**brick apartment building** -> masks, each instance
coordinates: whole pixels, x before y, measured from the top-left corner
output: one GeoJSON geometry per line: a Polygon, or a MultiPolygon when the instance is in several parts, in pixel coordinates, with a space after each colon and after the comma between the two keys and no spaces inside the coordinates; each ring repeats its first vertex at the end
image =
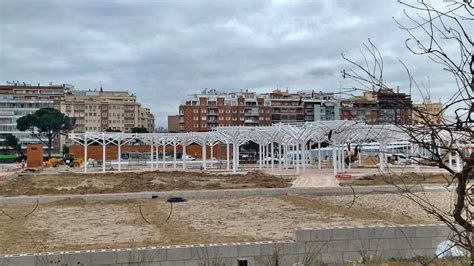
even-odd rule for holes
{"type": "Polygon", "coordinates": [[[325,120],[334,120],[339,118],[339,99],[335,98],[334,93],[325,93],[303,92],[291,93],[281,90],[275,90],[270,93],[259,94],[254,92],[245,91],[230,93],[219,92],[215,90],[207,90],[207,89],[198,94],[192,95],[186,98],[181,104],[179,108],[179,116],[170,115],[168,118],[168,131],[175,132],[207,131],[219,126],[266,126],[276,123],[292,123],[308,121],[325,120]]]}
{"type": "Polygon", "coordinates": [[[368,124],[412,124],[412,118],[411,107],[412,103],[410,95],[389,89],[366,92],[361,96],[356,96],[349,99],[341,99],[334,93],[300,91],[292,94],[287,90],[273,90],[272,92],[259,94],[249,91],[232,93],[217,92],[216,90],[205,90],[200,94],[191,95],[183,101],[179,108],[179,116],[168,116],[168,128],[173,132],[207,131],[219,126],[263,126],[278,123],[292,123],[335,120],[353,120],[362,121],[368,124]]]}
{"type": "Polygon", "coordinates": [[[199,94],[192,95],[186,98],[179,107],[179,125],[178,127],[180,132],[202,131],[207,131],[219,126],[266,126],[271,125],[271,108],[269,100],[253,92],[222,93],[212,89],[209,90],[205,89],[199,94]]]}
{"type": "Polygon", "coordinates": [[[382,90],[368,92],[364,92],[363,96],[357,96],[345,100],[341,100],[340,116],[342,120],[353,120],[362,121],[368,124],[411,124],[412,122],[411,106],[412,106],[411,96],[404,93],[396,92],[390,89],[380,89],[382,90]]]}

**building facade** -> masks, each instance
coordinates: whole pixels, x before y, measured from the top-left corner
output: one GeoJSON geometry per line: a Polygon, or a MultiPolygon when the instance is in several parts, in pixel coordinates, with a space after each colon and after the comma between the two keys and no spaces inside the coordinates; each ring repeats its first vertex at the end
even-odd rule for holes
{"type": "Polygon", "coordinates": [[[60,108],[61,112],[66,113],[68,116],[76,118],[76,127],[73,132],[81,133],[86,131],[99,132],[110,130],[118,130],[125,133],[131,133],[132,128],[139,127],[147,128],[149,132],[154,132],[154,117],[149,108],[143,108],[137,100],[136,96],[127,92],[121,91],[106,91],[102,90],[72,90],[68,92],[60,108]]]}
{"type": "Polygon", "coordinates": [[[176,133],[180,132],[180,126],[179,122],[180,120],[180,116],[178,115],[169,115],[168,118],[168,124],[167,131],[171,133],[176,133]]]}
{"type": "Polygon", "coordinates": [[[175,130],[177,125],[179,132],[203,131],[207,131],[219,126],[267,126],[276,123],[295,123],[308,121],[329,120],[335,120],[339,118],[339,112],[340,100],[332,93],[325,93],[303,92],[291,93],[281,90],[275,90],[269,93],[264,93],[260,94],[253,92],[245,91],[229,93],[220,92],[206,89],[199,94],[192,95],[183,100],[179,108],[179,117],[176,123],[176,117],[172,115],[168,117],[168,130],[175,130]]]}
{"type": "Polygon", "coordinates": [[[189,96],[183,101],[179,107],[179,132],[207,131],[220,126],[266,126],[271,125],[271,110],[270,101],[264,97],[253,92],[247,92],[225,93],[217,91],[213,89],[205,89],[199,94],[189,96]]]}
{"type": "Polygon", "coordinates": [[[390,89],[380,89],[382,90],[364,92],[363,96],[357,96],[349,99],[341,100],[340,115],[340,119],[345,120],[355,120],[364,122],[368,124],[397,124],[401,125],[406,124],[411,124],[412,122],[411,106],[412,106],[411,96],[404,93],[396,92],[390,89]]]}
{"type": "MultiPolygon", "coordinates": [[[[104,131],[110,128],[124,132],[131,132],[132,127],[144,127],[153,133],[155,126],[154,116],[148,108],[141,107],[135,95],[120,91],[76,90],[73,85],[64,84],[60,85],[48,84],[50,85],[33,85],[17,82],[8,82],[4,85],[0,85],[0,144],[5,140],[5,136],[11,134],[19,138],[23,148],[29,143],[42,143],[39,139],[31,136],[29,132],[21,132],[16,129],[16,119],[42,108],[54,108],[76,119],[76,127],[73,132],[84,132],[88,131],[99,132],[104,131]]],[[[54,141],[53,154],[59,154],[66,138],[62,137],[54,141]]],[[[4,150],[8,147],[0,147],[4,150]]]]}
{"type": "Polygon", "coordinates": [[[426,124],[426,121],[430,121],[430,123],[441,124],[444,120],[444,114],[443,107],[442,103],[438,102],[433,103],[426,99],[423,103],[413,104],[412,119],[414,124],[426,124]]]}
{"type": "MultiPolygon", "coordinates": [[[[17,137],[20,141],[22,148],[26,148],[26,144],[31,143],[31,144],[42,143],[39,139],[31,136],[29,132],[24,132],[17,130],[16,125],[17,125],[16,120],[25,115],[33,113],[37,110],[43,108],[52,108],[59,109],[61,103],[64,99],[65,93],[73,88],[73,86],[65,84],[59,85],[54,85],[51,83],[48,85],[34,85],[16,82],[8,82],[4,85],[0,85],[0,143],[3,143],[7,135],[11,134],[17,137]]],[[[58,141],[54,141],[53,148],[55,152],[59,151],[60,146],[58,141]]],[[[1,147],[5,149],[8,147],[1,147]]]]}

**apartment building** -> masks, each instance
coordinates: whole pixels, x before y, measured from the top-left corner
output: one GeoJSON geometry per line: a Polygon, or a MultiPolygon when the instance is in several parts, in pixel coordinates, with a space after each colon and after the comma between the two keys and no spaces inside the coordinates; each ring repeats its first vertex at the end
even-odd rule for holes
{"type": "Polygon", "coordinates": [[[305,120],[304,107],[303,96],[297,93],[289,93],[288,89],[287,91],[279,90],[274,90],[270,93],[264,94],[270,101],[271,109],[272,114],[271,119],[273,123],[291,123],[304,122],[305,120]]]}
{"type": "Polygon", "coordinates": [[[97,132],[106,131],[107,129],[120,130],[121,132],[130,133],[132,128],[137,127],[146,127],[150,132],[154,132],[154,117],[149,108],[143,108],[137,100],[136,96],[125,91],[106,91],[102,90],[73,90],[69,91],[61,105],[60,111],[72,117],[76,117],[76,127],[74,131],[78,133],[88,131],[97,132]]]}
{"type": "MultiPolygon", "coordinates": [[[[16,119],[42,108],[55,108],[68,115],[76,118],[76,127],[74,132],[84,132],[89,131],[100,132],[110,128],[130,133],[132,127],[146,127],[150,132],[154,132],[154,117],[148,108],[141,107],[135,95],[120,91],[86,90],[76,90],[73,85],[65,84],[57,85],[50,83],[46,85],[39,84],[35,85],[17,82],[8,82],[4,85],[0,85],[0,144],[4,141],[6,135],[12,134],[18,138],[24,149],[28,143],[42,143],[39,139],[31,136],[29,132],[21,132],[16,129],[16,119]]],[[[53,155],[61,152],[62,145],[66,143],[66,138],[62,136],[53,141],[53,155]]],[[[9,147],[0,147],[5,150],[9,147]]]]}
{"type": "MultiPolygon", "coordinates": [[[[0,143],[3,143],[5,136],[11,134],[18,137],[23,148],[26,148],[26,143],[42,143],[39,139],[33,137],[27,132],[22,132],[16,129],[16,120],[25,115],[32,113],[41,108],[54,108],[59,109],[60,105],[64,98],[66,92],[74,88],[72,85],[65,84],[59,85],[55,85],[51,83],[48,85],[43,85],[39,84],[35,85],[17,82],[8,82],[4,85],[0,85],[0,143]]],[[[57,140],[53,144],[54,153],[55,152],[59,151],[60,146],[57,140]]]]}
{"type": "Polygon", "coordinates": [[[329,93],[317,92],[311,91],[313,92],[299,92],[303,96],[304,112],[304,122],[317,121],[325,121],[338,120],[340,116],[340,99],[333,93],[329,93]]]}
{"type": "Polygon", "coordinates": [[[412,118],[411,107],[412,105],[411,96],[404,93],[396,92],[391,89],[382,89],[375,91],[370,91],[364,92],[363,96],[358,96],[345,100],[341,100],[340,116],[342,120],[353,120],[362,121],[368,124],[412,124],[412,118]]]}
{"type": "Polygon", "coordinates": [[[441,102],[432,102],[428,99],[426,99],[421,103],[413,104],[412,119],[414,124],[426,124],[426,121],[430,121],[431,123],[435,123],[440,124],[444,121],[444,117],[443,106],[441,102]]]}
{"type": "Polygon", "coordinates": [[[139,119],[140,123],[139,127],[142,127],[147,129],[149,133],[155,132],[155,120],[154,116],[151,112],[149,108],[143,107],[140,108],[140,112],[139,119]]]}
{"type": "Polygon", "coordinates": [[[170,115],[168,118],[168,129],[181,132],[200,131],[207,131],[219,126],[265,126],[277,123],[293,123],[309,121],[328,120],[334,120],[339,118],[339,104],[340,100],[332,93],[324,93],[306,92],[302,91],[295,93],[289,93],[288,90],[273,90],[272,92],[259,94],[254,92],[244,91],[229,93],[206,89],[199,94],[190,95],[182,102],[179,108],[179,116],[170,115]]]}
{"type": "Polygon", "coordinates": [[[199,94],[190,95],[183,101],[179,107],[179,132],[203,131],[207,131],[219,126],[266,126],[271,125],[271,110],[270,101],[262,96],[255,93],[246,91],[231,93],[226,93],[211,89],[205,89],[199,94]]]}

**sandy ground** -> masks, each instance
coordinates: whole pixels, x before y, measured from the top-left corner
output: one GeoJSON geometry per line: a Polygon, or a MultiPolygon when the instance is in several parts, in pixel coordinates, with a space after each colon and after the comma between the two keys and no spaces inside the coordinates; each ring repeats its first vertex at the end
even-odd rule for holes
{"type": "MultiPolygon", "coordinates": [[[[421,212],[415,204],[395,194],[381,194],[358,196],[351,208],[347,208],[353,200],[352,196],[317,197],[311,196],[286,196],[272,197],[260,196],[233,198],[192,199],[186,202],[173,204],[173,210],[170,220],[166,221],[170,211],[170,204],[161,199],[96,202],[87,202],[80,200],[70,200],[39,205],[33,213],[24,218],[35,206],[31,205],[9,205],[1,206],[1,210],[15,219],[0,214],[0,254],[40,251],[51,251],[100,248],[130,247],[173,244],[227,242],[284,239],[290,239],[295,228],[300,227],[315,227],[348,226],[378,224],[404,224],[433,223],[434,219],[421,212]],[[150,225],[140,215],[140,205],[143,215],[150,225]]],[[[450,193],[432,193],[425,196],[435,200],[438,207],[448,209],[449,205],[450,193]]]]}
{"type": "Polygon", "coordinates": [[[78,194],[105,193],[183,190],[216,189],[245,188],[273,188],[290,187],[292,179],[282,177],[277,177],[258,171],[248,172],[245,174],[226,174],[226,175],[207,173],[193,172],[174,172],[149,171],[143,172],[101,173],[87,174],[66,172],[54,174],[30,173],[25,173],[0,181],[0,196],[39,195],[78,194]]]}
{"type": "Polygon", "coordinates": [[[446,173],[422,173],[385,173],[383,174],[379,173],[362,175],[356,176],[351,180],[341,180],[339,184],[342,186],[359,186],[382,185],[390,185],[394,184],[398,185],[409,184],[440,184],[447,185],[452,182],[453,177],[446,173]]]}

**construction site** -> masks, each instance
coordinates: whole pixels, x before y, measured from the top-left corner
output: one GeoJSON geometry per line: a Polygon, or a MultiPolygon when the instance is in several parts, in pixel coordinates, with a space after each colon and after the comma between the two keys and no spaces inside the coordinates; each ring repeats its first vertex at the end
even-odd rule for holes
{"type": "MultiPolygon", "coordinates": [[[[407,194],[424,199],[441,210],[449,211],[454,191],[448,186],[449,176],[446,171],[393,157],[407,151],[421,155],[422,151],[399,144],[400,134],[392,129],[371,127],[348,131],[332,135],[334,141],[350,138],[356,146],[369,147],[374,144],[364,144],[367,138],[377,138],[386,141],[377,147],[377,154],[364,147],[351,154],[351,148],[343,145],[321,146],[328,134],[321,125],[317,127],[282,129],[233,129],[229,132],[181,135],[121,134],[110,134],[70,136],[80,144],[71,148],[73,156],[41,162],[42,158],[28,157],[27,167],[5,166],[0,176],[0,253],[2,262],[16,264],[23,259],[35,263],[44,260],[45,254],[73,264],[90,265],[102,264],[93,258],[102,251],[108,254],[104,264],[124,264],[137,263],[136,258],[120,263],[117,257],[124,252],[166,247],[166,258],[153,256],[147,260],[150,264],[177,265],[188,262],[194,265],[202,265],[203,260],[194,256],[172,259],[170,249],[179,248],[185,253],[194,247],[223,245],[238,249],[242,243],[269,243],[275,246],[282,241],[300,245],[298,235],[307,228],[318,228],[336,234],[337,228],[414,227],[437,223],[436,217],[428,215],[407,194]],[[246,153],[237,147],[249,141],[259,142],[257,155],[246,153]],[[86,254],[80,258],[70,255],[72,251],[86,254]],[[140,140],[140,146],[121,145],[140,140]],[[316,143],[316,150],[301,143],[316,143]]],[[[331,262],[345,261],[346,252],[357,258],[350,249],[349,241],[362,241],[351,232],[350,239],[341,247],[330,249],[334,236],[324,240],[327,246],[317,254],[318,261],[331,262]]],[[[252,265],[259,265],[256,260],[272,256],[271,250],[266,254],[259,245],[260,255],[244,256],[239,253],[227,256],[223,265],[236,265],[238,259],[245,259],[252,265]]],[[[415,256],[428,256],[436,248],[441,236],[434,234],[426,237],[439,237],[421,244],[415,256]]],[[[292,253],[282,250],[281,256],[288,256],[297,264],[308,249],[292,253]]],[[[390,254],[380,254],[386,258],[397,256],[409,257],[404,249],[390,247],[390,254]]],[[[344,128],[348,124],[326,125],[328,133],[333,127],[344,128]]],[[[34,153],[42,147],[30,147],[34,153]]],[[[454,157],[451,166],[457,167],[454,157]]]]}

